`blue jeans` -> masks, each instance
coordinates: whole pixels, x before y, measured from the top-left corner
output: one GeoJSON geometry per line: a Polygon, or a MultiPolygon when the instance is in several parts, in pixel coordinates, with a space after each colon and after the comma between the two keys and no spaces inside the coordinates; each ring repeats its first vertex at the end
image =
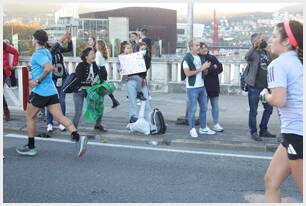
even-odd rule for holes
{"type": "MultiPolygon", "coordinates": [[[[67,95],[63,92],[61,87],[60,87],[56,89],[58,90],[57,91],[59,95],[59,101],[63,115],[65,115],[66,108],[65,103],[65,95],[67,95]]],[[[51,113],[47,110],[47,124],[53,124],[53,118],[51,113]]]]}
{"type": "MultiPolygon", "coordinates": [[[[129,102],[130,106],[129,115],[129,120],[132,116],[136,117],[138,116],[137,109],[137,98],[136,100],[137,92],[137,81],[130,79],[127,83],[127,89],[129,102]]],[[[142,88],[142,90],[143,94],[146,99],[145,116],[146,119],[149,119],[149,114],[151,110],[150,104],[148,99],[148,89],[146,83],[142,88]]]]}
{"type": "Polygon", "coordinates": [[[214,96],[216,97],[208,97],[207,99],[207,103],[210,99],[211,107],[212,107],[211,112],[213,118],[213,122],[215,126],[218,122],[219,124],[219,103],[218,105],[219,100],[219,96],[214,96]]]}
{"type": "MultiPolygon", "coordinates": [[[[248,86],[248,97],[250,110],[249,111],[249,125],[250,133],[252,134],[256,132],[257,132],[257,126],[256,119],[258,106],[260,93],[262,90],[263,89],[252,87],[253,86],[248,86]]],[[[270,117],[273,111],[273,107],[270,105],[266,103],[263,103],[264,110],[260,125],[259,124],[260,130],[261,132],[267,131],[268,128],[267,127],[269,120],[270,117]]]]}
{"type": "Polygon", "coordinates": [[[73,93],[74,106],[75,112],[73,119],[73,123],[76,128],[78,127],[79,121],[82,115],[83,105],[86,93],[85,94],[85,90],[83,90],[73,93]]]}
{"type": "Polygon", "coordinates": [[[187,88],[188,106],[188,119],[189,127],[190,129],[195,128],[195,114],[197,107],[197,102],[199,103],[200,111],[199,113],[200,123],[201,128],[205,128],[206,126],[206,122],[207,102],[207,95],[205,87],[201,87],[199,88],[187,88]]]}

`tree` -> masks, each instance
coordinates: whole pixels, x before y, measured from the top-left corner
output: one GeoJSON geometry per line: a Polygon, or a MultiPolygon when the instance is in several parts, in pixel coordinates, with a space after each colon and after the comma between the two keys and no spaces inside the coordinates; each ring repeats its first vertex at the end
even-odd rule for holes
{"type": "Polygon", "coordinates": [[[3,28],[3,39],[8,39],[11,43],[12,39],[12,34],[18,34],[19,42],[18,41],[19,52],[23,54],[24,53],[31,53],[32,50],[33,52],[32,40],[32,36],[35,31],[42,28],[42,27],[39,23],[35,22],[29,23],[23,23],[19,21],[17,21],[11,22],[13,21],[4,23],[3,28]]]}

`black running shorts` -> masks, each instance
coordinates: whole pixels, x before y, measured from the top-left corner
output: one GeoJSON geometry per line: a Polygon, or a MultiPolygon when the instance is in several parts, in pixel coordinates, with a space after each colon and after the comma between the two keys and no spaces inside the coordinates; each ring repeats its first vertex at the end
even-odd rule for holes
{"type": "Polygon", "coordinates": [[[50,96],[41,96],[33,92],[32,91],[29,97],[29,103],[30,103],[34,106],[40,108],[42,108],[46,106],[59,103],[59,101],[58,94],[57,94],[50,96]]]}
{"type": "Polygon", "coordinates": [[[302,136],[295,134],[282,134],[283,139],[281,144],[286,148],[289,160],[292,160],[303,159],[303,136],[302,136]]]}

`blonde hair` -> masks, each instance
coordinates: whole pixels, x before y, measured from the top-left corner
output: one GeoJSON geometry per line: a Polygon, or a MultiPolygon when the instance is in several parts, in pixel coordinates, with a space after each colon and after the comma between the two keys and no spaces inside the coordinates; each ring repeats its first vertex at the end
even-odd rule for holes
{"type": "Polygon", "coordinates": [[[105,41],[101,40],[98,40],[97,43],[97,48],[102,54],[105,59],[108,59],[109,57],[109,52],[105,41]]]}

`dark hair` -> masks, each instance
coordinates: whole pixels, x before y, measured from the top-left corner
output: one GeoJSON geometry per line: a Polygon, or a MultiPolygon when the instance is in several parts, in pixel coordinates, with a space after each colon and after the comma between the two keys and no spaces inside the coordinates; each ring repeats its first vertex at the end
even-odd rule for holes
{"type": "Polygon", "coordinates": [[[85,49],[81,51],[80,57],[83,62],[86,62],[86,57],[89,55],[90,51],[94,50],[90,47],[88,47],[86,48],[85,49]]]}
{"type": "Polygon", "coordinates": [[[208,45],[206,43],[202,42],[200,42],[200,48],[204,47],[203,46],[207,48],[208,48],[208,45]]]}
{"type": "Polygon", "coordinates": [[[135,32],[131,32],[130,35],[134,34],[134,35],[138,36],[139,35],[135,32]]]}
{"type": "Polygon", "coordinates": [[[144,28],[140,30],[142,31],[141,32],[145,35],[147,35],[148,31],[148,30],[144,28]]]}
{"type": "Polygon", "coordinates": [[[120,54],[124,53],[124,50],[126,46],[130,44],[128,41],[123,41],[122,43],[121,41],[120,48],[120,54]]]}
{"type": "MultiPolygon", "coordinates": [[[[296,40],[298,44],[296,48],[292,47],[291,49],[296,51],[301,62],[303,63],[303,24],[299,22],[294,20],[290,20],[289,23],[290,28],[294,37],[296,40]]],[[[283,40],[289,37],[288,36],[285,30],[284,23],[285,22],[281,22],[276,25],[281,35],[282,40],[283,40]]]]}
{"type": "Polygon", "coordinates": [[[105,41],[103,40],[98,40],[97,43],[97,49],[102,53],[103,57],[107,60],[109,58],[109,54],[107,46],[105,41]]]}
{"type": "Polygon", "coordinates": [[[37,41],[37,43],[43,46],[45,46],[46,42],[47,44],[48,39],[48,35],[46,31],[42,30],[36,30],[33,35],[33,36],[37,41]]]}
{"type": "Polygon", "coordinates": [[[253,33],[251,36],[251,43],[253,44],[255,40],[260,33],[253,33]]]}
{"type": "Polygon", "coordinates": [[[94,42],[95,44],[96,42],[96,38],[94,36],[90,36],[87,38],[92,38],[94,42]]]}
{"type": "Polygon", "coordinates": [[[146,46],[148,45],[144,42],[138,42],[138,46],[140,47],[141,46],[146,46]]]}

